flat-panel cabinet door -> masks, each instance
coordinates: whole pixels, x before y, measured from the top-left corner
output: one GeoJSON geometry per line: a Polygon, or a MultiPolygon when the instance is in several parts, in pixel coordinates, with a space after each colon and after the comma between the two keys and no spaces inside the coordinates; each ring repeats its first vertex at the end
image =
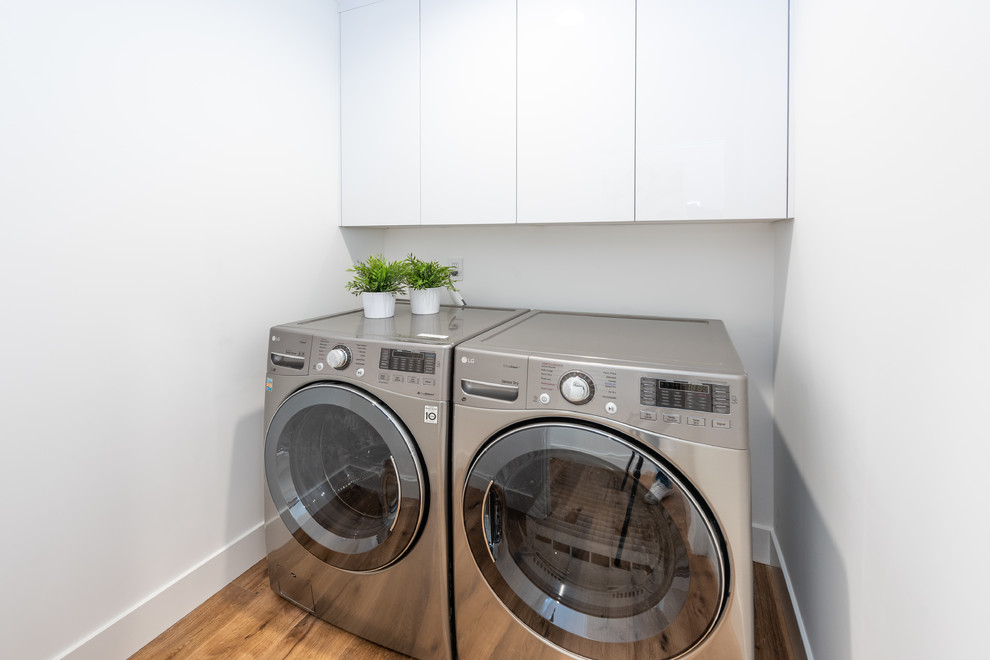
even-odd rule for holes
{"type": "Polygon", "coordinates": [[[638,0],[637,51],[636,220],[644,221],[695,219],[769,219],[786,217],[787,53],[787,0],[638,0]]]}
{"type": "Polygon", "coordinates": [[[630,221],[634,220],[635,64],[635,0],[529,0],[518,3],[518,217],[520,223],[630,221]]]}
{"type": "Polygon", "coordinates": [[[341,223],[350,226],[419,224],[420,220],[420,150],[419,37],[419,4],[417,0],[384,0],[340,13],[341,223]]]}
{"type": "Polygon", "coordinates": [[[515,120],[516,102],[515,0],[421,0],[422,82],[422,224],[513,223],[516,218],[515,120]]]}

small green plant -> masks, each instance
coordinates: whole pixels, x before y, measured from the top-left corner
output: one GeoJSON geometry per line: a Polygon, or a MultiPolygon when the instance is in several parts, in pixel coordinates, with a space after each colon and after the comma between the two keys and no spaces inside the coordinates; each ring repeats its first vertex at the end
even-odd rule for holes
{"type": "Polygon", "coordinates": [[[367,292],[380,292],[396,294],[401,294],[405,292],[405,287],[407,267],[405,262],[399,261],[388,261],[381,255],[371,255],[364,261],[357,261],[348,271],[356,273],[351,281],[346,284],[346,288],[355,295],[367,292]]]}
{"type": "Polygon", "coordinates": [[[437,261],[424,261],[411,254],[405,259],[406,281],[410,288],[418,290],[441,287],[456,291],[452,278],[454,271],[453,267],[441,266],[437,261]]]}

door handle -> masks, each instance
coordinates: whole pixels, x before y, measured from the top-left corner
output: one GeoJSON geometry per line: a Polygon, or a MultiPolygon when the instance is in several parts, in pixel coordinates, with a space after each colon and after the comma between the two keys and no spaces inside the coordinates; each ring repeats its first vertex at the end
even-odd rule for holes
{"type": "Polygon", "coordinates": [[[387,513],[395,513],[389,529],[389,533],[393,530],[398,520],[401,507],[401,479],[393,456],[390,455],[386,463],[383,467],[382,474],[381,493],[384,505],[383,508],[387,513]],[[390,465],[392,474],[394,481],[394,490],[395,494],[394,503],[389,501],[388,497],[390,490],[387,470],[390,465]]]}
{"type": "Polygon", "coordinates": [[[467,394],[480,397],[510,402],[516,401],[519,395],[519,388],[518,386],[478,381],[467,379],[461,379],[460,383],[462,391],[467,394]]]}
{"type": "Polygon", "coordinates": [[[484,536],[488,553],[493,563],[496,562],[499,548],[502,538],[502,523],[503,511],[502,500],[498,488],[494,486],[493,479],[486,489],[484,497],[482,532],[484,536]]]}

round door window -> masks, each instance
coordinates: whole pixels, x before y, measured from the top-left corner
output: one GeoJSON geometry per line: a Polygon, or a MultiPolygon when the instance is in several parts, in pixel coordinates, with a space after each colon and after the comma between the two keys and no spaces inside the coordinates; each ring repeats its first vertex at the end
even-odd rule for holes
{"type": "Polygon", "coordinates": [[[488,444],[470,468],[465,486],[463,512],[471,554],[491,588],[518,620],[554,644],[583,656],[673,658],[698,645],[716,625],[727,601],[728,581],[725,542],[708,508],[681,476],[658,456],[630,440],[597,428],[568,423],[539,423],[511,430],[488,444]]]}
{"type": "Polygon", "coordinates": [[[311,553],[332,566],[351,571],[372,571],[388,566],[402,556],[411,545],[422,522],[425,502],[424,476],[413,441],[401,422],[377,400],[354,388],[336,384],[311,385],[289,396],[275,413],[266,436],[265,469],[270,492],[281,517],[295,538],[311,553]]]}

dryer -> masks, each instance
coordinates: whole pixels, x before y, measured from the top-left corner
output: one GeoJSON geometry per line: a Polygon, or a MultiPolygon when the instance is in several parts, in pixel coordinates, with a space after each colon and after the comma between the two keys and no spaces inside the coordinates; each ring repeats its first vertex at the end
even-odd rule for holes
{"type": "Polygon", "coordinates": [[[272,327],[270,332],[265,407],[266,540],[271,587],[283,597],[332,624],[388,648],[421,659],[451,658],[447,502],[448,441],[453,345],[521,314],[524,310],[442,307],[438,314],[412,315],[408,305],[399,303],[392,319],[366,319],[360,310],[272,327]]]}
{"type": "Polygon", "coordinates": [[[720,320],[671,319],[546,312],[532,312],[458,346],[455,352],[452,452],[452,531],[455,640],[460,659],[560,660],[564,658],[629,659],[752,660],[754,653],[751,546],[750,466],[747,425],[747,375],[720,320]]]}

